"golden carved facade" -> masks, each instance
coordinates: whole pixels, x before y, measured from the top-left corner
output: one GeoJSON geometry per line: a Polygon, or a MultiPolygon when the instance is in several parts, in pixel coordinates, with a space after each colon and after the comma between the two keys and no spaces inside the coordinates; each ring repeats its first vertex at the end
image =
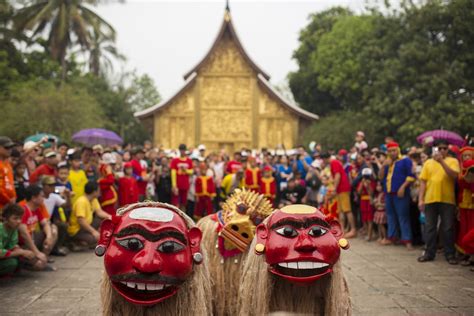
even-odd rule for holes
{"type": "Polygon", "coordinates": [[[259,148],[263,147],[274,148],[281,144],[288,148],[295,146],[303,125],[318,117],[313,114],[302,110],[284,100],[272,89],[267,80],[269,77],[254,64],[245,52],[237,37],[229,16],[224,21],[218,37],[207,56],[186,77],[186,85],[171,99],[134,115],[144,121],[152,121],[153,141],[156,146],[162,145],[166,148],[177,148],[181,142],[193,147],[203,143],[210,149],[226,149],[230,151],[242,148],[259,148]]]}

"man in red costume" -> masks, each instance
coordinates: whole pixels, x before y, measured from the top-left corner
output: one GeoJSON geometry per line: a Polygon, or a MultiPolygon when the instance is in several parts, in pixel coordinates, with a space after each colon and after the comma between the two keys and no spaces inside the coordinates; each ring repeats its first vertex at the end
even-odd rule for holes
{"type": "Polygon", "coordinates": [[[260,169],[257,165],[255,157],[251,156],[248,159],[247,167],[245,171],[245,188],[248,190],[254,191],[254,192],[258,193],[261,184],[261,180],[262,174],[260,169]]]}
{"type": "Polygon", "coordinates": [[[197,315],[208,315],[210,304],[209,277],[206,266],[198,266],[204,261],[200,249],[202,234],[191,219],[174,206],[157,202],[147,202],[130,205],[117,211],[117,215],[102,223],[100,237],[96,250],[97,256],[104,256],[105,274],[102,286],[103,315],[142,315],[146,313],[163,315],[185,315],[191,312],[197,315]]]}
{"type": "Polygon", "coordinates": [[[132,163],[128,162],[123,165],[124,172],[124,176],[119,179],[119,203],[120,207],[130,204],[139,202],[138,189],[138,184],[136,180],[133,175],[133,168],[132,163]]]}
{"type": "Polygon", "coordinates": [[[257,226],[255,239],[252,245],[255,252],[250,252],[245,262],[241,278],[240,293],[239,315],[266,315],[277,311],[283,314],[318,315],[351,315],[351,309],[349,293],[340,262],[340,250],[349,248],[348,240],[342,238],[343,231],[338,221],[331,217],[326,216],[314,207],[301,204],[294,204],[275,211],[261,224],[257,226]],[[249,291],[250,287],[255,291],[249,291]]]}
{"type": "Polygon", "coordinates": [[[275,205],[276,189],[276,181],[274,177],[272,176],[273,170],[270,166],[265,166],[263,170],[263,176],[260,182],[260,186],[259,190],[260,194],[263,194],[270,202],[274,207],[275,205]]]}
{"type": "Polygon", "coordinates": [[[145,153],[142,147],[136,147],[132,152],[132,160],[130,161],[133,167],[133,173],[138,183],[139,200],[142,201],[146,198],[146,189],[148,181],[150,177],[147,172],[146,167],[142,166],[142,162],[145,156],[145,153]]]}
{"type": "Polygon", "coordinates": [[[115,177],[112,171],[112,166],[115,162],[113,154],[109,153],[105,153],[102,157],[102,162],[99,169],[100,173],[100,177],[98,181],[99,186],[100,190],[100,197],[99,199],[101,207],[105,212],[111,215],[114,215],[117,207],[118,196],[117,192],[115,188],[115,177]]]}
{"type": "Polygon", "coordinates": [[[180,157],[173,158],[170,165],[171,169],[172,191],[171,203],[179,208],[184,211],[186,207],[188,191],[190,187],[190,177],[193,173],[193,166],[192,161],[186,154],[186,145],[184,144],[179,145],[180,157]]]}
{"type": "Polygon", "coordinates": [[[474,147],[465,146],[460,151],[461,172],[458,179],[458,190],[459,226],[456,244],[457,250],[466,255],[466,259],[461,263],[464,265],[474,264],[474,252],[470,251],[469,247],[463,243],[463,239],[470,231],[474,230],[474,147]]]}
{"type": "Polygon", "coordinates": [[[206,172],[208,168],[206,162],[201,162],[199,165],[200,172],[200,176],[196,177],[195,188],[196,202],[195,206],[194,215],[194,219],[197,221],[204,216],[209,215],[213,213],[213,205],[212,201],[216,194],[216,190],[213,178],[211,176],[207,176],[206,172]]]}

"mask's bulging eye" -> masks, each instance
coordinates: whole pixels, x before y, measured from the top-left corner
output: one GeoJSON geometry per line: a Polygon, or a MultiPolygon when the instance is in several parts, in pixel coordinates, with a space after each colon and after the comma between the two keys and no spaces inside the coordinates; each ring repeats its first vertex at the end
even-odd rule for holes
{"type": "Polygon", "coordinates": [[[289,226],[285,226],[285,227],[280,228],[276,230],[275,231],[279,234],[286,237],[291,238],[295,237],[298,235],[297,231],[293,228],[289,226]]]}
{"type": "Polygon", "coordinates": [[[319,237],[327,233],[327,230],[318,226],[313,226],[309,231],[309,235],[313,236],[314,237],[319,237]]]}
{"type": "Polygon", "coordinates": [[[135,238],[129,238],[127,239],[117,240],[117,243],[126,249],[133,251],[137,251],[143,248],[143,244],[139,239],[135,238]]]}
{"type": "Polygon", "coordinates": [[[184,247],[183,245],[174,241],[167,241],[163,243],[157,248],[158,250],[159,251],[163,253],[175,253],[180,251],[185,248],[184,247]]]}

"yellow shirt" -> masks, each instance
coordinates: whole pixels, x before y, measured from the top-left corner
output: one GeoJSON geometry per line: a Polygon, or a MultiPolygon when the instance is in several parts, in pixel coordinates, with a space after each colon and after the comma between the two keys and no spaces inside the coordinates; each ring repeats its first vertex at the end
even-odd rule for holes
{"type": "MultiPolygon", "coordinates": [[[[426,181],[425,204],[427,204],[439,202],[451,204],[456,204],[455,193],[455,179],[448,176],[441,164],[432,159],[428,159],[424,164],[420,175],[420,179],[426,181]]],[[[452,157],[448,157],[443,160],[453,171],[459,172],[460,170],[458,160],[452,157]]]]}
{"type": "Polygon", "coordinates": [[[87,223],[91,224],[93,220],[93,214],[95,210],[100,209],[100,205],[97,199],[89,201],[85,195],[83,195],[77,199],[76,203],[73,204],[73,208],[70,217],[68,229],[69,236],[73,236],[78,233],[80,229],[80,225],[78,222],[78,217],[82,217],[86,219],[87,223]]]}
{"type": "Polygon", "coordinates": [[[71,184],[72,189],[74,193],[74,194],[71,200],[71,204],[74,205],[78,198],[84,195],[85,184],[86,185],[88,181],[85,171],[81,169],[76,171],[77,170],[70,169],[69,172],[68,180],[71,184]]]}

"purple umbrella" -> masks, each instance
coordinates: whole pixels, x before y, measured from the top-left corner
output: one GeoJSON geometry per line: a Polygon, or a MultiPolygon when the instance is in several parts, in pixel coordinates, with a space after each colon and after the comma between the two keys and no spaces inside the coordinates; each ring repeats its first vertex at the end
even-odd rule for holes
{"type": "Polygon", "coordinates": [[[435,141],[433,140],[441,139],[445,140],[449,143],[460,147],[464,145],[465,144],[465,140],[459,135],[457,133],[445,130],[431,130],[433,131],[429,131],[425,132],[417,137],[417,141],[421,144],[427,145],[431,145],[435,141]]]}
{"type": "Polygon", "coordinates": [[[88,145],[92,146],[98,144],[106,146],[114,145],[123,143],[122,138],[115,133],[104,129],[94,128],[92,129],[85,129],[78,132],[71,137],[73,141],[82,143],[88,145]]]}

